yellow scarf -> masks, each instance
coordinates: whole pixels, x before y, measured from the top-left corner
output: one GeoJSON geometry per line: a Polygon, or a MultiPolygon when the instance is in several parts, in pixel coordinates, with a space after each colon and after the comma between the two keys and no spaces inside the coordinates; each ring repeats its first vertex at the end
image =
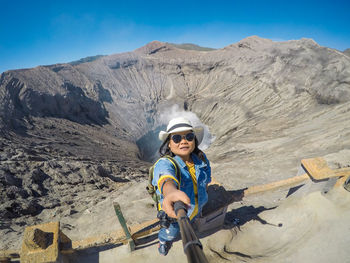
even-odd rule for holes
{"type": "Polygon", "coordinates": [[[192,220],[194,216],[196,216],[198,212],[198,194],[197,181],[195,172],[195,168],[194,163],[192,163],[186,162],[186,166],[187,166],[192,179],[194,191],[195,197],[195,207],[193,212],[190,217],[190,220],[192,220]]]}

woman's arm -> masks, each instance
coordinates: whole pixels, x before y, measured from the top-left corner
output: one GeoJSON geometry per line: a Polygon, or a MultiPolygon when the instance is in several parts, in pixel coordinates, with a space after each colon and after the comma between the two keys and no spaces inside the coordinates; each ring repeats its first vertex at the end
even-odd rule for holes
{"type": "Polygon", "coordinates": [[[169,217],[176,218],[176,216],[173,205],[177,201],[182,201],[185,205],[189,206],[190,204],[190,198],[182,191],[177,189],[175,182],[172,180],[168,180],[164,182],[163,187],[163,195],[164,197],[162,206],[162,210],[164,210],[169,217]]]}

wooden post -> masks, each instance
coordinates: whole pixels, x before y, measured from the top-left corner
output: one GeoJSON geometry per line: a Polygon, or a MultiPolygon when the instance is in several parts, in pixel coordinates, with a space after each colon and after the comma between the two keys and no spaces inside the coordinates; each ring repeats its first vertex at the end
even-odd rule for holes
{"type": "Polygon", "coordinates": [[[123,229],[126,236],[127,241],[130,251],[134,251],[135,249],[135,243],[131,236],[131,235],[128,228],[124,217],[122,213],[121,208],[119,204],[120,203],[114,202],[113,201],[113,205],[117,216],[121,226],[122,226],[123,229]]]}

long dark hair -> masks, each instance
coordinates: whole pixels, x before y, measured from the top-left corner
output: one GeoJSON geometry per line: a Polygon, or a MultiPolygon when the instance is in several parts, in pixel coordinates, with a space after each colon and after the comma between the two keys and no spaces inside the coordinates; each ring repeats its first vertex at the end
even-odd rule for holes
{"type": "MultiPolygon", "coordinates": [[[[168,155],[172,157],[176,156],[175,155],[170,149],[169,146],[170,138],[170,134],[165,141],[162,144],[159,149],[159,153],[161,157],[166,156],[164,155],[168,155]]],[[[195,147],[192,153],[196,154],[201,160],[205,162],[206,161],[204,155],[203,151],[201,151],[198,147],[199,144],[197,139],[195,136],[195,147]]]]}

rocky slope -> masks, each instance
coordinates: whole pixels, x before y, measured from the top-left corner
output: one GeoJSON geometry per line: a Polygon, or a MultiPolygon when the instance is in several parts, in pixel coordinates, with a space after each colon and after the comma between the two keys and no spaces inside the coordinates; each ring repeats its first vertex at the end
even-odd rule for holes
{"type": "Polygon", "coordinates": [[[26,225],[76,216],[113,193],[125,194],[117,191],[127,182],[146,180],[149,163],[139,159],[150,160],[149,156],[158,146],[156,134],[166,121],[166,117],[173,105],[179,105],[182,110],[194,112],[207,127],[215,139],[207,151],[213,167],[213,175],[229,189],[236,189],[290,177],[296,174],[297,168],[302,158],[321,156],[350,148],[350,58],[341,52],[321,46],[309,39],[281,42],[277,42],[253,36],[219,50],[203,51],[182,49],[170,44],[154,41],[132,52],[99,57],[92,61],[84,63],[60,64],[6,72],[0,75],[0,187],[1,203],[0,207],[1,237],[2,249],[18,245],[18,235],[26,225]]]}
{"type": "Polygon", "coordinates": [[[350,48],[349,48],[345,50],[344,49],[343,53],[349,56],[350,56],[350,48]]]}

